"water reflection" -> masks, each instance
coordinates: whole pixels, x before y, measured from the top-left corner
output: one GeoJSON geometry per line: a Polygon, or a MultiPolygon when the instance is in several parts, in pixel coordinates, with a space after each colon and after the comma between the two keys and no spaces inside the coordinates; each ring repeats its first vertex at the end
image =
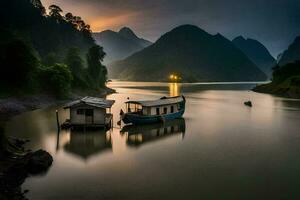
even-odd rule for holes
{"type": "MultiPolygon", "coordinates": [[[[89,159],[92,156],[100,153],[101,152],[108,150],[112,150],[111,137],[110,133],[107,133],[107,132],[103,130],[97,131],[93,131],[81,130],[83,131],[76,130],[72,130],[71,129],[69,142],[64,145],[64,149],[65,151],[75,155],[85,160],[89,159]]],[[[59,136],[58,139],[59,141],[59,136]]]]}
{"type": "Polygon", "coordinates": [[[177,119],[164,122],[166,123],[161,123],[142,125],[137,125],[133,126],[133,125],[126,126],[120,131],[121,133],[126,135],[126,142],[128,146],[138,147],[143,144],[145,144],[149,142],[156,141],[170,136],[179,135],[181,134],[183,139],[185,135],[186,124],[185,126],[185,120],[186,119],[182,118],[181,119],[177,119]]]}
{"type": "MultiPolygon", "coordinates": [[[[27,147],[34,150],[41,148],[51,153],[54,158],[54,163],[47,176],[27,179],[23,187],[31,191],[28,195],[28,199],[54,199],[58,200],[73,199],[132,199],[134,194],[134,199],[232,199],[234,194],[235,199],[279,199],[291,191],[298,195],[299,170],[300,166],[299,157],[300,137],[299,132],[300,110],[300,101],[276,97],[247,91],[253,86],[246,84],[239,85],[235,84],[218,85],[195,84],[142,83],[110,82],[110,86],[118,91],[107,98],[117,101],[112,109],[115,119],[114,129],[110,133],[102,132],[89,132],[61,131],[59,142],[57,139],[55,111],[57,107],[24,113],[8,122],[5,128],[5,134],[31,140],[27,147]],[[163,124],[149,125],[123,128],[121,135],[116,123],[119,119],[120,108],[124,110],[124,103],[128,99],[156,99],[162,96],[177,95],[177,91],[185,95],[187,99],[185,121],[180,120],[173,125],[163,124]],[[243,102],[250,99],[254,104],[253,108],[244,107],[243,102]],[[59,151],[55,153],[55,148],[59,146],[59,151]],[[184,137],[184,143],[179,141],[184,137]],[[268,194],[262,197],[264,193],[268,194]]],[[[60,121],[68,117],[64,111],[60,111],[60,121]]]]}
{"type": "Polygon", "coordinates": [[[179,96],[180,94],[180,84],[176,83],[169,83],[169,93],[171,94],[168,94],[172,97],[173,96],[179,96]]]}
{"type": "Polygon", "coordinates": [[[120,92],[128,93],[132,93],[132,92],[136,93],[145,92],[146,89],[148,94],[154,91],[164,92],[168,92],[169,96],[177,96],[183,93],[193,93],[202,91],[213,90],[233,90],[237,91],[244,90],[250,90],[258,84],[261,84],[265,82],[224,82],[190,83],[172,83],[150,82],[130,82],[116,81],[108,83],[108,87],[116,89],[120,92]],[[150,92],[150,90],[154,90],[150,92]]]}

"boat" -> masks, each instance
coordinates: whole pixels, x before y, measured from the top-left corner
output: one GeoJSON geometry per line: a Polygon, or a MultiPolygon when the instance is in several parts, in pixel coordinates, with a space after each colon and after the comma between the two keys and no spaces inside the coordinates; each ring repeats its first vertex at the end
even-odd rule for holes
{"type": "Polygon", "coordinates": [[[129,101],[125,102],[126,106],[126,113],[121,110],[120,115],[122,121],[126,124],[148,124],[160,122],[163,122],[167,120],[177,119],[182,117],[185,111],[185,106],[186,100],[184,96],[168,97],[163,97],[159,99],[155,100],[137,101],[129,101]]]}

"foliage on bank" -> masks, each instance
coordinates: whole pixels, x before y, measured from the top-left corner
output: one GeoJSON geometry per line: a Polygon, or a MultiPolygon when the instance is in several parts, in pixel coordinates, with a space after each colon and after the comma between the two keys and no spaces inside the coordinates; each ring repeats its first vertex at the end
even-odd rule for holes
{"type": "Polygon", "coordinates": [[[40,0],[11,0],[9,1],[4,1],[0,9],[0,16],[3,22],[0,29],[0,71],[1,77],[0,82],[1,96],[28,93],[40,93],[42,92],[51,93],[59,97],[66,97],[72,89],[91,89],[98,90],[104,86],[106,81],[107,73],[106,67],[101,64],[105,55],[103,48],[96,45],[91,35],[90,26],[83,21],[80,16],[75,16],[71,13],[67,13],[63,16],[63,11],[58,5],[50,5],[48,15],[40,0]]]}
{"type": "Polygon", "coordinates": [[[293,63],[289,63],[281,67],[277,65],[274,69],[273,74],[273,78],[271,83],[267,84],[260,85],[255,88],[254,87],[254,91],[273,94],[283,96],[294,98],[300,98],[300,61],[296,61],[293,63]]]}

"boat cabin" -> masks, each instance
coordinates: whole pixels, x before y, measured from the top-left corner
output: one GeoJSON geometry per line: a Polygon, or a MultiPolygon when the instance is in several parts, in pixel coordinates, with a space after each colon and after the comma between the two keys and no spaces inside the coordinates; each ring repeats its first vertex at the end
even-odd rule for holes
{"type": "Polygon", "coordinates": [[[126,112],[128,113],[132,113],[140,115],[149,116],[162,115],[166,115],[179,112],[179,111],[183,109],[183,104],[181,103],[185,100],[183,96],[179,96],[177,97],[168,97],[170,98],[162,97],[162,98],[158,100],[142,101],[130,101],[126,102],[126,112]]]}
{"type": "Polygon", "coordinates": [[[69,113],[70,119],[68,119],[65,123],[65,125],[67,125],[71,127],[75,126],[96,127],[107,127],[111,125],[112,120],[113,116],[111,113],[111,108],[115,101],[111,100],[101,99],[103,98],[90,97],[86,97],[79,100],[74,101],[68,104],[63,108],[65,109],[69,109],[69,113]]]}

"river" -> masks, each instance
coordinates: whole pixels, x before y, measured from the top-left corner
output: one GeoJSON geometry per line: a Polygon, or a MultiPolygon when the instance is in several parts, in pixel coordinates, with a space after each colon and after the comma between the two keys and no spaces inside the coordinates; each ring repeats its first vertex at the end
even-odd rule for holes
{"type": "Polygon", "coordinates": [[[256,93],[249,91],[255,84],[251,83],[218,83],[184,84],[120,82],[114,81],[108,84],[118,92],[106,98],[117,100],[112,110],[114,114],[114,128],[106,132],[102,131],[93,132],[63,131],[57,134],[55,112],[58,108],[61,123],[69,114],[61,108],[53,107],[27,112],[13,118],[7,122],[5,129],[6,134],[31,140],[27,147],[34,150],[41,148],[47,150],[54,157],[54,163],[46,174],[28,178],[21,188],[30,190],[26,196],[31,200],[52,200],[120,199],[124,200],[155,199],[269,199],[299,199],[300,169],[300,101],[256,93]],[[120,108],[124,109],[124,102],[128,99],[154,99],[164,96],[174,96],[184,94],[187,100],[186,111],[183,119],[159,125],[140,127],[136,130],[120,132],[120,128],[117,124],[120,108]],[[252,108],[244,106],[243,101],[251,100],[253,104],[252,108]]]}

